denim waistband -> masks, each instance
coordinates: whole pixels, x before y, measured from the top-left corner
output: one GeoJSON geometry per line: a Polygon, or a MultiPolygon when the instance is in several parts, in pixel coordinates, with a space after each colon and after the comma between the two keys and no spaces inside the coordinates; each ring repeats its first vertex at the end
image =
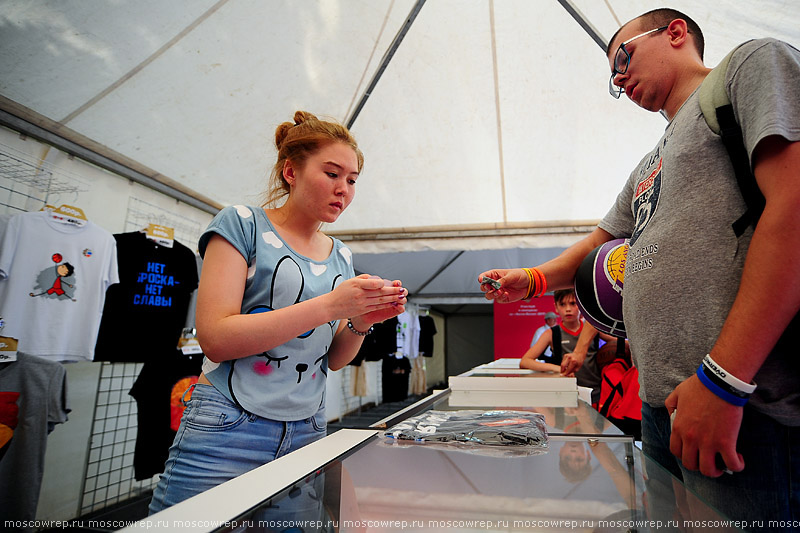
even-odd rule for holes
{"type": "Polygon", "coordinates": [[[189,391],[191,391],[191,399],[202,400],[208,400],[235,406],[235,404],[213,386],[203,383],[195,383],[184,392],[182,399],[185,406],[187,402],[187,396],[189,396],[189,391]]]}

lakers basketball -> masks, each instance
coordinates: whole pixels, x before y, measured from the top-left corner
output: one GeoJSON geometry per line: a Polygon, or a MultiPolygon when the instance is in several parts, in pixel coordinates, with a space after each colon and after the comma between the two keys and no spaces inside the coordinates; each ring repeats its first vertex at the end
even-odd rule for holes
{"type": "Polygon", "coordinates": [[[596,248],[585,257],[577,271],[574,285],[578,307],[585,319],[599,331],[622,338],[626,337],[622,308],[625,265],[629,248],[626,239],[615,239],[596,248]]]}

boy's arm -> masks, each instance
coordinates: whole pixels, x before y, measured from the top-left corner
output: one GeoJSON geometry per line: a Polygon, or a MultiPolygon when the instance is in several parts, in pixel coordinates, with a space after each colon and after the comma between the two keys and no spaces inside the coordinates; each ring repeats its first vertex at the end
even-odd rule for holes
{"type": "MultiPolygon", "coordinates": [[[[791,142],[774,135],[760,142],[753,157],[755,177],[766,200],[766,205],[757,225],[749,246],[739,290],[710,356],[727,372],[745,383],[751,382],[785,329],[800,307],[800,275],[796,269],[786,266],[800,264],[800,174],[800,142],[791,142]],[[752,324],[759,322],[759,335],[751,335],[752,324]],[[770,320],[760,320],[765,310],[769,310],[770,320]]],[[[688,469],[701,471],[704,475],[718,477],[723,472],[715,462],[716,454],[721,455],[728,468],[735,472],[744,469],[744,462],[736,450],[736,443],[740,428],[743,408],[728,403],[716,396],[694,375],[677,386],[665,403],[670,412],[677,408],[669,447],[688,469]]],[[[696,354],[699,362],[705,354],[696,354]]]]}
{"type": "Polygon", "coordinates": [[[544,263],[538,267],[546,277],[548,290],[572,288],[576,273],[582,261],[592,250],[608,241],[613,240],[615,236],[598,227],[585,238],[569,247],[557,257],[544,263]]]}
{"type": "Polygon", "coordinates": [[[541,337],[545,330],[546,329],[540,328],[538,328],[534,334],[530,345],[532,348],[535,344],[541,337]]]}
{"type": "Polygon", "coordinates": [[[560,366],[551,363],[547,363],[539,361],[532,359],[528,359],[520,361],[520,368],[543,372],[549,372],[560,373],[560,366]]]}
{"type": "Polygon", "coordinates": [[[520,360],[519,367],[524,369],[528,369],[537,371],[560,372],[560,366],[553,364],[536,361],[544,352],[547,347],[552,345],[552,331],[549,329],[542,333],[539,339],[532,347],[527,350],[520,360]]]}
{"type": "MultiPolygon", "coordinates": [[[[614,239],[613,235],[598,227],[593,232],[565,250],[557,257],[538,266],[546,280],[548,290],[567,288],[572,287],[576,272],[584,258],[597,246],[614,239]]],[[[514,269],[491,269],[480,274],[478,278],[488,277],[501,281],[502,287],[496,290],[488,284],[479,285],[486,299],[496,300],[500,303],[508,303],[523,299],[527,293],[529,279],[526,273],[520,268],[514,269]]]]}

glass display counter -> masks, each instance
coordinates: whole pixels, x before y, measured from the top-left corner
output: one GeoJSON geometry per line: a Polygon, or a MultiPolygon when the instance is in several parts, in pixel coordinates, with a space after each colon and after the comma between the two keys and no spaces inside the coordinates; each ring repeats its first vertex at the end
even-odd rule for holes
{"type": "MultiPolygon", "coordinates": [[[[534,529],[593,531],[596,527],[631,525],[639,515],[637,501],[641,501],[642,485],[636,483],[635,461],[628,461],[629,448],[619,441],[608,443],[602,437],[594,439],[553,436],[545,453],[526,456],[498,456],[472,451],[467,452],[425,444],[404,444],[390,442],[377,433],[355,452],[332,462],[276,496],[237,518],[237,526],[279,528],[293,526],[314,531],[524,531],[534,529]]],[[[233,526],[219,531],[236,530],[233,526]]]]}
{"type": "Polygon", "coordinates": [[[289,531],[322,532],[454,531],[690,531],[704,529],[733,531],[720,516],[689,492],[665,470],[645,457],[630,437],[622,434],[588,405],[580,401],[575,408],[514,408],[544,414],[550,436],[547,448],[539,453],[523,455],[488,453],[479,449],[460,450],[441,446],[390,440],[383,436],[383,429],[424,411],[456,409],[448,402],[449,391],[441,391],[376,424],[377,430],[345,429],[153,516],[129,528],[180,531],[289,531]]]}

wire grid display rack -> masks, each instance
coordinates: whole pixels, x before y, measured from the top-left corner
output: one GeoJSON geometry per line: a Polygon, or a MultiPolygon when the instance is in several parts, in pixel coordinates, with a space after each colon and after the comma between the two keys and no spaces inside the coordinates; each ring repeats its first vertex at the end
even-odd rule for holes
{"type": "MultiPolygon", "coordinates": [[[[143,363],[102,362],[90,442],[89,453],[83,487],[80,514],[85,515],[117,503],[136,498],[152,490],[158,480],[158,475],[144,480],[135,480],[133,462],[138,423],[136,402],[128,393],[143,367],[143,363]]],[[[176,240],[188,244],[197,242],[204,226],[201,222],[179,216],[165,209],[142,200],[130,197],[125,222],[125,231],[140,231],[152,223],[174,228],[176,240]]]]}
{"type": "MultiPolygon", "coordinates": [[[[133,460],[138,423],[136,401],[128,394],[144,363],[118,363],[102,362],[99,376],[84,478],[82,482],[80,509],[81,515],[102,509],[110,505],[136,497],[151,490],[157,481],[157,476],[137,482],[134,477],[133,460]]],[[[90,191],[90,185],[81,177],[56,168],[43,161],[0,143],[0,216],[11,216],[24,212],[41,210],[47,204],[66,204],[80,205],[80,193],[90,191]]],[[[129,197],[124,231],[139,231],[152,223],[174,228],[175,239],[184,243],[196,243],[205,224],[137,198],[129,197]]]]}
{"type": "Polygon", "coordinates": [[[46,162],[34,161],[30,156],[0,143],[0,213],[13,215],[18,213],[38,210],[50,203],[56,202],[65,203],[75,203],[79,193],[89,190],[89,185],[78,177],[61,172],[54,171],[46,162]]]}

